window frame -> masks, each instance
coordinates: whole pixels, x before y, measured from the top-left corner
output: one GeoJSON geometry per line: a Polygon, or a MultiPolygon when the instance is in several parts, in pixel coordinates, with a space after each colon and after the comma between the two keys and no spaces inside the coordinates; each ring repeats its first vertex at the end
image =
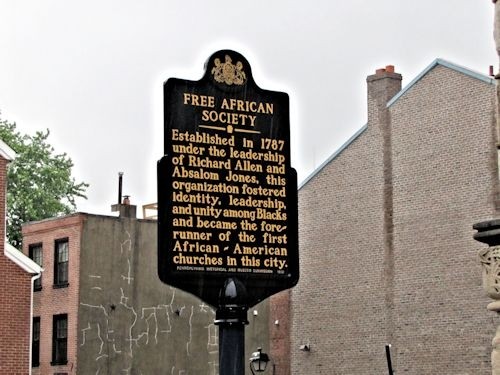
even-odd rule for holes
{"type": "Polygon", "coordinates": [[[53,288],[63,288],[69,286],[69,238],[64,238],[54,240],[54,281],[53,288]],[[62,261],[60,259],[61,245],[66,243],[66,249],[65,247],[66,255],[66,259],[62,261]],[[65,274],[65,278],[61,278],[61,274],[65,274]]]}
{"type": "Polygon", "coordinates": [[[68,362],[68,355],[67,357],[68,349],[68,314],[58,314],[53,316],[52,344],[52,358],[51,365],[53,366],[66,365],[68,362]],[[65,323],[64,332],[64,336],[59,337],[62,332],[63,327],[59,326],[64,322],[65,323]]]}
{"type": "Polygon", "coordinates": [[[32,328],[31,357],[31,361],[32,367],[39,367],[40,363],[40,348],[41,326],[41,321],[40,316],[36,316],[38,317],[33,317],[32,325],[33,329],[32,328]]]}
{"type": "MultiPolygon", "coordinates": [[[[42,241],[37,243],[29,244],[28,249],[29,255],[28,253],[29,258],[39,265],[41,268],[43,265],[43,245],[42,241]],[[39,257],[39,259],[35,259],[35,257],[34,250],[38,250],[39,249],[40,250],[39,257]]],[[[41,276],[34,280],[33,289],[34,292],[42,290],[42,275],[39,275],[41,276]]]]}

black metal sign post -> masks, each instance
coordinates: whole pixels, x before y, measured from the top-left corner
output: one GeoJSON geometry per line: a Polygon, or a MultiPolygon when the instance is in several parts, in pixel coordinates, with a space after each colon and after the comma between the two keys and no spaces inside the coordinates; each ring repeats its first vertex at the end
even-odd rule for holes
{"type": "Polygon", "coordinates": [[[247,315],[248,306],[246,305],[247,295],[245,287],[238,279],[228,279],[221,291],[221,296],[216,314],[215,324],[219,326],[219,361],[220,375],[229,375],[244,374],[244,366],[245,360],[244,355],[245,351],[244,346],[244,327],[248,324],[247,315]]]}
{"type": "Polygon", "coordinates": [[[295,170],[290,165],[289,99],[287,94],[260,89],[254,82],[248,62],[240,53],[229,50],[215,52],[207,61],[205,74],[199,82],[172,78],[164,83],[164,140],[165,146],[164,155],[158,164],[158,268],[160,278],[163,282],[191,293],[217,308],[216,321],[220,329],[220,361],[221,375],[242,374],[244,330],[248,308],[276,293],[294,286],[299,279],[297,204],[297,179],[295,170]]]}
{"type": "Polygon", "coordinates": [[[389,375],[393,375],[392,362],[391,358],[391,354],[390,350],[391,346],[390,344],[386,344],[385,347],[387,363],[388,367],[388,371],[389,375]]]}

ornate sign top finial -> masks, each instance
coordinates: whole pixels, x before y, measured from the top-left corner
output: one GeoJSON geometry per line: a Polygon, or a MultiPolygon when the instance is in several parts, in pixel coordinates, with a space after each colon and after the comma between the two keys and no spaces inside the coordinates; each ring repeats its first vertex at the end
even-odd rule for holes
{"type": "Polygon", "coordinates": [[[210,73],[214,76],[214,80],[219,83],[224,83],[228,85],[243,85],[246,81],[246,74],[243,70],[243,64],[241,61],[237,61],[236,65],[233,65],[231,57],[229,55],[225,55],[225,61],[226,62],[222,63],[219,58],[215,58],[214,63],[215,65],[210,73]]]}

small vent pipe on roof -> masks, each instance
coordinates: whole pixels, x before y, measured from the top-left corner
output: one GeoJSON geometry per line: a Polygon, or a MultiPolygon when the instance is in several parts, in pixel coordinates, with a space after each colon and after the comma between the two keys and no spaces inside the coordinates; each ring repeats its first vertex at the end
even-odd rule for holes
{"type": "Polygon", "coordinates": [[[119,175],[118,192],[118,202],[116,203],[121,204],[122,202],[122,192],[123,176],[123,172],[119,172],[118,175],[119,175]]]}

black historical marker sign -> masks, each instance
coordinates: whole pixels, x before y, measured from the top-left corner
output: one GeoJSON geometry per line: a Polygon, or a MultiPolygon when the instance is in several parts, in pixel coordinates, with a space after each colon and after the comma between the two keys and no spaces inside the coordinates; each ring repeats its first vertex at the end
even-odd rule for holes
{"type": "Polygon", "coordinates": [[[249,307],[277,292],[294,286],[299,279],[297,205],[297,176],[290,164],[289,101],[288,94],[260,89],[254,82],[248,62],[241,54],[230,50],[222,50],[213,54],[207,62],[205,76],[199,81],[169,79],[164,85],[164,130],[165,154],[158,164],[158,185],[159,233],[158,264],[160,279],[166,283],[192,293],[214,306],[218,305],[219,292],[228,278],[239,279],[247,289],[249,307]]]}

